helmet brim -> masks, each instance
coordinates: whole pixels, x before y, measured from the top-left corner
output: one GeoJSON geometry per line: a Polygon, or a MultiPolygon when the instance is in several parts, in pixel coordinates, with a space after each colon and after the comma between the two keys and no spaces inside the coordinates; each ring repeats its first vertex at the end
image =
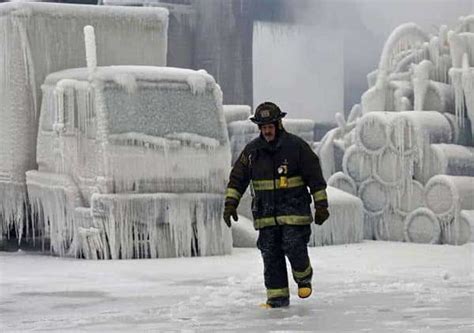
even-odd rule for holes
{"type": "Polygon", "coordinates": [[[285,117],[288,114],[285,112],[281,112],[279,116],[277,117],[266,120],[260,120],[256,118],[254,117],[256,116],[249,117],[249,120],[258,125],[261,125],[270,124],[279,120],[285,117]]]}

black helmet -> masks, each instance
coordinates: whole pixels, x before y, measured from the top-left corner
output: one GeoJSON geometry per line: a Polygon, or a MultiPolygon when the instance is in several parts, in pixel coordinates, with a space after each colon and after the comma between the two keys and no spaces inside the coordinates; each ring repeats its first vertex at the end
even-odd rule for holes
{"type": "Polygon", "coordinates": [[[287,113],[281,111],[279,107],[275,104],[271,102],[265,102],[257,106],[254,115],[255,116],[248,118],[253,122],[259,125],[263,125],[273,123],[285,117],[287,113]]]}

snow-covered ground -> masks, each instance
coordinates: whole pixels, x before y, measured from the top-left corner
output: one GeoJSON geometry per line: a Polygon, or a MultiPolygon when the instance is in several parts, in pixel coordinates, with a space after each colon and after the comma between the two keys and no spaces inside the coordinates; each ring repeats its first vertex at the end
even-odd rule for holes
{"type": "Polygon", "coordinates": [[[230,256],[137,260],[91,261],[47,256],[36,253],[17,252],[13,253],[0,252],[0,331],[48,330],[59,331],[145,331],[195,330],[204,332],[229,330],[244,331],[276,331],[427,332],[474,332],[474,279],[473,266],[474,242],[462,246],[428,245],[374,241],[365,241],[357,244],[311,248],[310,253],[315,270],[314,293],[308,300],[297,299],[295,285],[291,284],[292,304],[288,309],[259,309],[258,304],[265,300],[260,253],[255,249],[234,249],[230,256]]]}

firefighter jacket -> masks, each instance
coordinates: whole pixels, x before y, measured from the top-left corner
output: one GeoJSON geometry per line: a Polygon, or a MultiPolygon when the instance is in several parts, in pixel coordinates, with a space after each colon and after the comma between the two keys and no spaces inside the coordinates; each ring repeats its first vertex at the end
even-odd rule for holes
{"type": "Polygon", "coordinates": [[[250,182],[252,197],[252,212],[254,219],[254,227],[258,229],[279,224],[303,225],[310,224],[313,220],[310,207],[311,201],[311,193],[316,206],[327,207],[326,183],[323,177],[318,157],[304,140],[281,129],[278,138],[270,143],[266,142],[262,135],[247,144],[232,168],[226,194],[226,200],[235,200],[239,202],[250,182]]]}

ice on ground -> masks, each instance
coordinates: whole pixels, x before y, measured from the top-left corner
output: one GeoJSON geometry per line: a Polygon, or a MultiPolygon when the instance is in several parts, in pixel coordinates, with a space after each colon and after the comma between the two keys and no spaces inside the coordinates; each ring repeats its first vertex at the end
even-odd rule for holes
{"type": "Polygon", "coordinates": [[[288,309],[264,310],[257,306],[266,299],[261,257],[257,249],[233,249],[233,256],[111,261],[80,261],[23,252],[0,254],[1,277],[0,282],[1,305],[0,318],[0,331],[48,330],[61,331],[177,331],[280,331],[361,332],[412,331],[469,333],[474,328],[472,294],[474,290],[473,277],[473,243],[458,246],[366,241],[361,243],[310,248],[309,252],[314,272],[314,294],[303,301],[296,296],[296,287],[290,276],[291,305],[288,309]]]}

